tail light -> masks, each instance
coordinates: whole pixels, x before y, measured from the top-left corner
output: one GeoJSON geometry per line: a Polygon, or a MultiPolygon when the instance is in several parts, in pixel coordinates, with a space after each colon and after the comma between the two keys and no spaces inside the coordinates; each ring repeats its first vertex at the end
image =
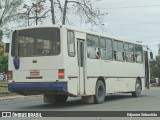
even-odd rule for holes
{"type": "Polygon", "coordinates": [[[64,79],[65,74],[64,69],[59,69],[58,72],[58,78],[60,79],[64,79]]]}
{"type": "Polygon", "coordinates": [[[8,80],[12,80],[13,76],[12,72],[9,72],[7,75],[8,80]]]}

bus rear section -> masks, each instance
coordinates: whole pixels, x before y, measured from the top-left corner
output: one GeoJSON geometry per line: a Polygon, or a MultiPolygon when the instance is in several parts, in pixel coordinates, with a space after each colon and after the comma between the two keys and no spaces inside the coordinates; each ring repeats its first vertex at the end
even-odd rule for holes
{"type": "Polygon", "coordinates": [[[65,79],[64,58],[63,53],[61,48],[62,48],[60,37],[61,31],[59,27],[39,27],[41,28],[35,27],[36,28],[29,27],[29,28],[14,30],[12,33],[12,37],[9,58],[9,70],[12,71],[9,76],[10,76],[10,82],[8,86],[9,91],[17,93],[23,95],[28,95],[45,94],[45,98],[48,94],[61,94],[56,98],[59,99],[56,101],[61,101],[61,99],[66,99],[68,95],[66,94],[69,94],[67,88],[67,80],[65,79]]]}

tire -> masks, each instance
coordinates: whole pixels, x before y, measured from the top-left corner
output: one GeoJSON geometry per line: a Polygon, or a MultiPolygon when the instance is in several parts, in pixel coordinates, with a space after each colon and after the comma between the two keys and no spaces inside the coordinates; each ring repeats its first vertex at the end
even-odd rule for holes
{"type": "Polygon", "coordinates": [[[104,83],[100,80],[99,80],[96,85],[95,93],[94,102],[97,104],[103,103],[105,99],[106,91],[104,83]]]}
{"type": "Polygon", "coordinates": [[[66,95],[55,95],[55,99],[56,103],[66,103],[68,96],[66,95]]]}
{"type": "Polygon", "coordinates": [[[142,89],[141,84],[139,80],[137,80],[135,86],[135,90],[136,91],[132,92],[132,96],[134,97],[138,97],[142,95],[141,94],[142,89]]]}

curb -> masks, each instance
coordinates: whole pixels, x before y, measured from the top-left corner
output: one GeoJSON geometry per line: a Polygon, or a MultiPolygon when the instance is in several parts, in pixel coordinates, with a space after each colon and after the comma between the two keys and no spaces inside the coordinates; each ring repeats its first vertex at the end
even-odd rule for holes
{"type": "Polygon", "coordinates": [[[159,90],[160,88],[160,87],[153,87],[151,86],[149,90],[159,90]]]}
{"type": "Polygon", "coordinates": [[[20,98],[24,98],[28,96],[16,95],[7,96],[9,95],[1,97],[0,96],[0,101],[9,100],[17,99],[20,98]]]}
{"type": "Polygon", "coordinates": [[[27,99],[25,98],[34,97],[38,97],[42,95],[32,95],[28,96],[18,95],[12,95],[10,96],[6,96],[0,97],[0,101],[11,100],[22,98],[27,99]]]}

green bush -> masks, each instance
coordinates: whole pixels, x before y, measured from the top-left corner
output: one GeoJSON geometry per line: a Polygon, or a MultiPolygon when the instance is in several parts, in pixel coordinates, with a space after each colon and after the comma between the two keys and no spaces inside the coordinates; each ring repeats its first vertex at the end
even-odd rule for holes
{"type": "Polygon", "coordinates": [[[8,56],[2,55],[0,57],[0,73],[8,73],[8,56]]]}

